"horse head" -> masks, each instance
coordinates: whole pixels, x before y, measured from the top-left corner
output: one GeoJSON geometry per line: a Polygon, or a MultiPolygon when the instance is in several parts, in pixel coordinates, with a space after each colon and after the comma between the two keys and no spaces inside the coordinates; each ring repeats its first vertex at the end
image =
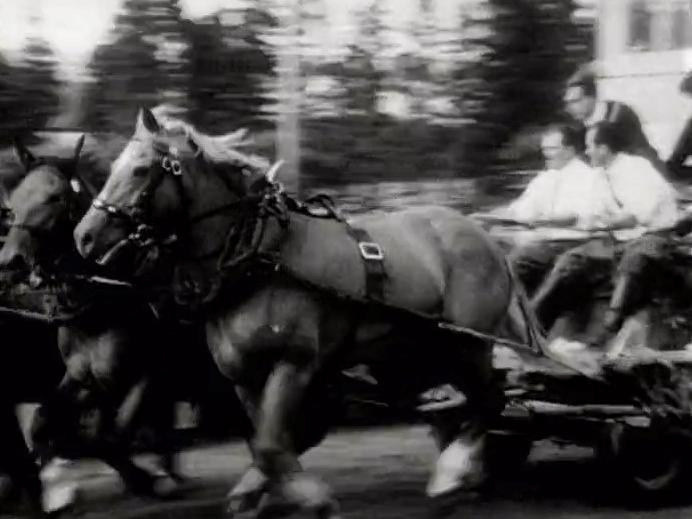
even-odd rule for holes
{"type": "Polygon", "coordinates": [[[175,118],[158,116],[150,110],[144,108],[139,111],[134,135],[111,166],[111,172],[102,190],[75,230],[74,236],[80,254],[102,265],[117,265],[129,269],[140,267],[146,251],[184,242],[185,249],[202,247],[205,243],[190,243],[189,237],[193,228],[223,225],[223,211],[215,213],[214,208],[218,209],[245,199],[251,194],[259,192],[271,182],[264,176],[269,164],[260,159],[235,151],[246,142],[244,131],[218,136],[204,135],[191,125],[175,118]]]}
{"type": "Polygon", "coordinates": [[[0,253],[0,269],[4,271],[6,278],[14,279],[24,275],[70,249],[70,237],[73,227],[81,214],[80,203],[85,209],[86,205],[82,199],[84,185],[77,174],[77,164],[84,141],[83,135],[78,139],[71,157],[36,156],[19,140],[15,140],[14,151],[23,168],[21,179],[9,194],[6,211],[10,213],[9,231],[0,253]]]}

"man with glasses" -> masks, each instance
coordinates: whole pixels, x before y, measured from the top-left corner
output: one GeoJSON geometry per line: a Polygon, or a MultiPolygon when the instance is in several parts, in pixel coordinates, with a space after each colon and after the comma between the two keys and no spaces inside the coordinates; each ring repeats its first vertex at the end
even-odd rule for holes
{"type": "MultiPolygon", "coordinates": [[[[520,197],[497,215],[531,227],[557,227],[587,231],[602,227],[605,222],[603,218],[614,204],[604,178],[582,160],[584,134],[581,127],[572,123],[562,123],[549,126],[542,135],[541,148],[545,161],[545,170],[540,172],[534,177],[520,197]]],[[[533,292],[559,255],[579,242],[565,240],[540,240],[529,242],[515,248],[510,252],[510,258],[518,275],[529,293],[533,292]]]]}
{"type": "MultiPolygon", "coordinates": [[[[588,155],[593,165],[605,181],[612,202],[602,215],[603,229],[610,230],[610,235],[571,249],[559,257],[551,271],[534,295],[532,303],[544,326],[548,329],[565,308],[565,303],[577,293],[589,294],[598,283],[610,278],[613,264],[619,261],[624,249],[630,246],[626,241],[648,240],[649,233],[655,232],[667,234],[677,225],[680,215],[677,204],[677,193],[658,170],[646,159],[625,152],[625,141],[617,124],[601,121],[588,130],[586,139],[588,155]]],[[[619,324],[622,315],[615,315],[617,309],[612,309],[606,319],[610,328],[619,324]]]]}

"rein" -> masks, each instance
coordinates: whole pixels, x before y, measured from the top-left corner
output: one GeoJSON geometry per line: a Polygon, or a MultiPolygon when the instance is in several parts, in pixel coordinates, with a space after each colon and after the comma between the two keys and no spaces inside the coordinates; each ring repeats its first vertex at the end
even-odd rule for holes
{"type": "MultiPolygon", "coordinates": [[[[97,196],[92,203],[92,208],[106,213],[108,217],[124,221],[132,230],[129,234],[105,253],[100,262],[105,263],[122,249],[131,246],[140,249],[151,247],[166,247],[179,242],[179,230],[184,228],[188,231],[197,224],[219,215],[235,211],[266,213],[271,211],[269,205],[279,206],[281,187],[277,184],[269,184],[269,188],[207,210],[195,215],[188,215],[190,203],[183,181],[183,169],[176,149],[155,141],[154,148],[157,154],[149,168],[148,182],[130,206],[122,206],[110,203],[97,196]],[[173,178],[181,205],[180,217],[170,232],[158,232],[148,220],[151,210],[151,200],[167,174],[173,178]]],[[[213,250],[196,256],[189,256],[185,258],[199,261],[211,258],[220,253],[219,266],[228,267],[224,259],[230,252],[230,245],[233,240],[233,233],[231,229],[224,243],[213,250]]],[[[254,232],[257,247],[263,234],[263,224],[254,232]]],[[[195,156],[203,160],[199,149],[195,156]]],[[[260,214],[259,223],[264,218],[260,214]]]]}

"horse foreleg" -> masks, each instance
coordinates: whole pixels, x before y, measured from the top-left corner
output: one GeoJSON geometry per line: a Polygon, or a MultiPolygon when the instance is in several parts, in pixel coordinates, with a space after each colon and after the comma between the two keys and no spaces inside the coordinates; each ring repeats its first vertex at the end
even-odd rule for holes
{"type": "MultiPolygon", "coordinates": [[[[257,421],[260,402],[259,391],[243,387],[237,386],[236,391],[241,402],[248,416],[250,424],[245,436],[254,462],[246,470],[228,495],[228,508],[231,513],[240,513],[256,508],[268,485],[268,477],[257,467],[252,439],[254,432],[254,425],[257,421]]],[[[330,423],[325,417],[333,415],[328,406],[332,403],[325,397],[324,386],[313,384],[308,396],[309,402],[304,402],[300,413],[305,413],[304,419],[292,429],[293,437],[293,446],[298,456],[322,441],[327,433],[330,423]]]]}
{"type": "Polygon", "coordinates": [[[433,431],[440,453],[426,489],[428,496],[436,498],[454,494],[474,492],[486,481],[485,460],[485,446],[487,426],[490,420],[501,411],[504,404],[504,396],[493,378],[491,346],[478,341],[469,341],[463,350],[457,345],[450,345],[451,358],[446,359],[450,366],[458,366],[456,378],[452,383],[463,392],[466,399],[461,407],[442,411],[432,418],[433,431]]]}
{"type": "Polygon", "coordinates": [[[257,466],[253,438],[258,417],[258,410],[261,398],[257,389],[240,386],[236,386],[235,390],[250,423],[245,438],[252,458],[252,462],[235,485],[229,492],[227,496],[227,507],[230,514],[242,513],[256,508],[268,485],[268,478],[257,466]]]}
{"type": "Polygon", "coordinates": [[[38,516],[43,515],[42,502],[42,489],[37,467],[32,460],[26,444],[12,403],[3,401],[0,405],[0,436],[2,440],[0,444],[0,467],[9,476],[11,484],[19,491],[25,492],[33,514],[38,516]]]}
{"type": "Polygon", "coordinates": [[[144,377],[131,387],[116,411],[113,425],[115,434],[111,444],[106,445],[107,455],[111,465],[118,470],[125,481],[136,492],[150,493],[160,496],[168,496],[177,489],[180,479],[175,468],[175,458],[171,438],[174,425],[174,402],[169,398],[158,398],[160,393],[155,390],[155,385],[149,377],[144,377]],[[137,427],[145,422],[144,417],[149,410],[152,417],[151,424],[158,435],[154,449],[159,461],[161,474],[157,476],[145,475],[130,461],[124,445],[130,445],[135,438],[137,427]]]}
{"type": "Polygon", "coordinates": [[[145,394],[149,386],[149,379],[145,377],[132,386],[118,408],[115,417],[114,424],[116,431],[119,435],[126,435],[132,432],[135,423],[142,410],[142,405],[145,394]]]}
{"type": "Polygon", "coordinates": [[[295,508],[311,510],[320,518],[338,518],[338,507],[327,485],[319,479],[304,472],[299,462],[294,442],[294,422],[299,419],[300,408],[315,371],[310,365],[293,363],[284,361],[277,364],[267,379],[260,408],[254,447],[257,468],[269,478],[269,489],[260,504],[260,514],[267,514],[295,508]]]}

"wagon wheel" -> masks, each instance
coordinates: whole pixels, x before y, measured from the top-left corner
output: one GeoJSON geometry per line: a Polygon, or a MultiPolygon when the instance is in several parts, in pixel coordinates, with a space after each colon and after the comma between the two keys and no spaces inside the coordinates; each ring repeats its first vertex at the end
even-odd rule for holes
{"type": "Polygon", "coordinates": [[[514,472],[520,468],[527,459],[531,451],[533,443],[532,438],[525,434],[505,431],[492,431],[488,433],[486,444],[486,461],[489,472],[494,475],[502,475],[514,472]]]}
{"type": "Polygon", "coordinates": [[[651,428],[637,428],[618,423],[610,426],[601,453],[609,464],[609,468],[615,472],[623,491],[637,498],[651,499],[672,493],[683,476],[685,450],[677,438],[651,428]]]}

